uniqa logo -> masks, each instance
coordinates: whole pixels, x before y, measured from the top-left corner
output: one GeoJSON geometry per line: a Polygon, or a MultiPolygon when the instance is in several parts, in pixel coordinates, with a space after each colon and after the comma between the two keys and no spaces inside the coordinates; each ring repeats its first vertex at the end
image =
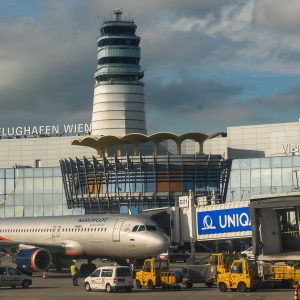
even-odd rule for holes
{"type": "Polygon", "coordinates": [[[203,219],[203,225],[202,230],[209,230],[216,229],[216,226],[213,226],[213,221],[210,215],[205,215],[203,219]]]}
{"type": "MultiPolygon", "coordinates": [[[[240,214],[234,214],[228,215],[230,214],[220,215],[218,217],[218,223],[219,227],[223,229],[225,228],[236,227],[234,228],[250,226],[251,224],[249,216],[247,213],[244,212],[240,214]]],[[[203,225],[202,230],[211,230],[216,229],[216,226],[214,226],[213,218],[209,215],[205,215],[203,219],[203,225]]]]}

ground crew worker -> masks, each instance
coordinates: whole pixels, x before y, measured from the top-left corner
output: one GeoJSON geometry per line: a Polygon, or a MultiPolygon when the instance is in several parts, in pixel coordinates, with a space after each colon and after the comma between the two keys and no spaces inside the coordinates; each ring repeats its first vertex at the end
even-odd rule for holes
{"type": "Polygon", "coordinates": [[[73,286],[78,286],[77,275],[78,272],[77,267],[75,263],[77,261],[73,260],[72,265],[70,267],[70,271],[71,273],[73,286]]]}

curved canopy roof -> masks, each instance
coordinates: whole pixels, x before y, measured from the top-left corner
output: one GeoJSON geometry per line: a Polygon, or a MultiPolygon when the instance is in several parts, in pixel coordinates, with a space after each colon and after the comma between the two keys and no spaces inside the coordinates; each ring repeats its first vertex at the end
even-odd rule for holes
{"type": "Polygon", "coordinates": [[[173,140],[178,146],[184,141],[189,139],[197,142],[202,145],[205,140],[209,138],[207,134],[196,132],[187,133],[180,135],[174,133],[166,132],[159,132],[149,136],[139,133],[131,133],[121,137],[111,135],[101,136],[100,137],[94,136],[88,136],[81,139],[77,139],[72,142],[72,145],[85,146],[93,148],[98,150],[113,146],[119,147],[123,144],[131,144],[135,145],[143,143],[150,141],[157,145],[163,141],[168,140],[173,140]]]}

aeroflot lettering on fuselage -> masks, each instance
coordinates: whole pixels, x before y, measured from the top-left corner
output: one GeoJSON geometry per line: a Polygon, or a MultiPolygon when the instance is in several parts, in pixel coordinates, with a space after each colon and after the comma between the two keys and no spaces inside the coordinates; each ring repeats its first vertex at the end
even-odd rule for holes
{"type": "Polygon", "coordinates": [[[251,225],[249,209],[248,207],[243,207],[241,208],[237,208],[220,210],[200,212],[197,213],[198,234],[201,235],[206,234],[210,234],[232,232],[251,231],[251,225]]]}
{"type": "Polygon", "coordinates": [[[105,222],[109,219],[108,218],[102,217],[100,218],[80,218],[79,217],[78,222],[105,222]]]}

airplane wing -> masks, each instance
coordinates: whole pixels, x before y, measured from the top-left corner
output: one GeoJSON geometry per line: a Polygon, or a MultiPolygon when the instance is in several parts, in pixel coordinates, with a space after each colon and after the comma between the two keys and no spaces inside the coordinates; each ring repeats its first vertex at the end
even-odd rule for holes
{"type": "Polygon", "coordinates": [[[0,251],[10,254],[15,254],[19,249],[26,248],[31,248],[35,247],[40,248],[44,248],[46,249],[53,254],[64,253],[65,253],[65,248],[63,244],[59,243],[34,243],[30,242],[30,243],[19,241],[18,241],[4,240],[6,241],[0,240],[0,251]]]}
{"type": "Polygon", "coordinates": [[[60,254],[71,255],[80,255],[84,253],[82,245],[76,241],[70,240],[68,240],[57,242],[40,243],[34,242],[12,241],[10,240],[0,240],[0,251],[10,254],[15,254],[18,250],[22,249],[35,248],[43,248],[47,250],[53,255],[60,254]]]}

